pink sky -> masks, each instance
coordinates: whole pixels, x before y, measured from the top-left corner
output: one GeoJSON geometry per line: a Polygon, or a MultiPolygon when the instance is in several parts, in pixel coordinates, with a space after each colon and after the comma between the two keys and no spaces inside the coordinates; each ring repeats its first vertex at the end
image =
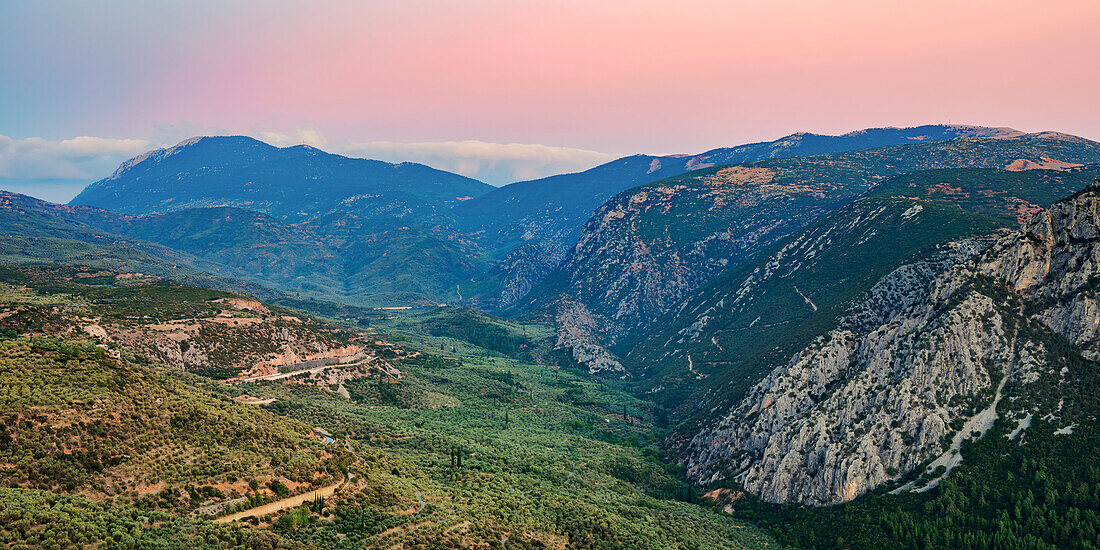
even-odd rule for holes
{"type": "Polygon", "coordinates": [[[11,85],[0,86],[0,134],[19,139],[35,136],[58,140],[81,136],[140,139],[156,144],[195,133],[297,134],[302,128],[318,132],[330,143],[479,141],[566,146],[610,154],[693,152],[804,131],[838,133],[866,127],[950,122],[1010,126],[1029,131],[1054,129],[1100,139],[1100,3],[1096,0],[999,1],[785,0],[579,1],[411,0],[397,1],[77,2],[3,3],[0,13],[0,72],[11,85]]]}
{"type": "Polygon", "coordinates": [[[952,121],[1074,131],[1100,137],[1100,1],[922,1],[706,1],[634,2],[383,2],[330,5],[307,13],[275,12],[244,26],[248,12],[214,20],[201,44],[180,53],[148,107],[146,117],[233,126],[311,123],[333,134],[381,133],[393,140],[477,139],[549,143],[615,151],[691,151],[802,130],[845,131],[868,126],[952,121]]]}

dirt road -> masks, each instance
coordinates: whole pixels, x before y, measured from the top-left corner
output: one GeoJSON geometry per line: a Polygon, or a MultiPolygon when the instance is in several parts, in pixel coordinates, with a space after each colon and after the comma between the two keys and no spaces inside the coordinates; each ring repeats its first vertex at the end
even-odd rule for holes
{"type": "Polygon", "coordinates": [[[213,520],[214,522],[225,523],[233,522],[243,518],[254,516],[258,517],[283,510],[297,507],[304,503],[314,500],[317,496],[326,497],[333,495],[341,484],[335,484],[298,495],[293,496],[246,510],[217,518],[213,520]]]}

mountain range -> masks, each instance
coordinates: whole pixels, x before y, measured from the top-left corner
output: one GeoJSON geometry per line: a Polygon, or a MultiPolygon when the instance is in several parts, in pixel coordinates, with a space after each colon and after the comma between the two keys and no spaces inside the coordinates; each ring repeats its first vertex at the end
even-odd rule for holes
{"type": "MultiPolygon", "coordinates": [[[[391,506],[387,520],[343,499],[327,537],[356,532],[357,541],[396,542],[397,508],[415,489],[421,512],[446,529],[419,539],[454,545],[517,536],[511,545],[551,544],[557,535],[579,542],[599,531],[639,548],[654,534],[627,518],[659,513],[674,526],[660,547],[769,545],[741,521],[763,527],[782,544],[811,547],[904,547],[927,534],[930,547],[1059,546],[1096,539],[1097,433],[1100,343],[1100,143],[1067,134],[966,126],[870,129],[837,136],[804,134],[690,155],[631,155],[585,171],[496,187],[422,165],[347,158],[304,146],[279,148],[245,137],[197,138],[132,159],[65,205],[0,192],[0,301],[0,327],[17,335],[0,353],[25,375],[22,358],[38,352],[52,362],[43,382],[57,387],[71,361],[112,404],[106,432],[139,430],[111,379],[134,379],[143,404],[154,394],[169,397],[142,433],[204,464],[216,460],[196,447],[206,436],[185,437],[180,401],[190,395],[207,417],[227,377],[277,400],[263,406],[279,420],[265,431],[245,407],[226,409],[258,437],[273,441],[281,459],[264,465],[249,446],[220,446],[216,452],[234,457],[233,478],[199,469],[161,477],[249,491],[244,475],[289,485],[314,483],[370,453],[361,481],[391,506]],[[511,501],[499,484],[568,506],[570,518],[516,502],[528,519],[504,519],[489,502],[511,501]],[[324,453],[307,436],[303,421],[341,427],[349,453],[324,453]],[[845,545],[823,535],[839,524],[853,533],[845,545]],[[600,483],[570,490],[571,477],[581,471],[600,483]],[[42,337],[80,344],[41,348],[42,337]],[[430,485],[434,501],[426,505],[419,492],[430,485]],[[402,421],[414,435],[390,433],[402,421]],[[463,522],[439,511],[460,508],[463,522]],[[479,469],[462,472],[463,455],[479,469]],[[439,459],[449,445],[450,470],[439,459]],[[724,515],[699,515],[701,505],[724,515]]],[[[43,490],[127,495],[127,506],[144,502],[134,479],[98,429],[90,433],[105,440],[85,447],[71,474],[72,487],[41,482],[43,490]]],[[[198,514],[202,491],[164,506],[198,514]]],[[[69,396],[35,405],[48,412],[77,403],[69,396]]],[[[36,468],[70,459],[39,449],[36,468]]],[[[169,467],[145,453],[135,461],[160,472],[169,467]]],[[[279,531],[301,542],[307,531],[279,531]]],[[[53,434],[44,419],[33,433],[53,434]]]]}
{"type": "MultiPolygon", "coordinates": [[[[973,459],[958,453],[963,440],[983,438],[1000,418],[1003,427],[993,437],[1026,439],[1033,421],[1048,424],[1054,433],[1070,437],[1078,430],[1090,435],[1096,421],[1092,389],[1096,383],[1100,314],[1096,296],[1100,183],[1051,206],[1020,229],[1000,236],[984,250],[959,240],[942,253],[902,265],[881,278],[837,317],[835,325],[767,374],[720,420],[694,437],[690,444],[689,475],[714,480],[730,474],[767,501],[826,504],[846,501],[891,481],[899,491],[923,491],[935,486],[962,461],[973,459]]],[[[910,201],[909,221],[920,215],[921,202],[910,201]]]]}
{"type": "Polygon", "coordinates": [[[100,217],[81,220],[110,232],[172,246],[244,273],[262,274],[262,284],[311,297],[374,305],[419,304],[460,301],[488,309],[511,307],[560,264],[580,236],[584,224],[599,206],[625,189],[710,166],[896,144],[929,142],[962,137],[1014,137],[1021,133],[1008,129],[957,126],[871,129],[838,136],[796,134],[774,141],[713,150],[698,155],[630,156],[583,172],[512,184],[497,189],[462,176],[411,163],[394,164],[333,155],[307,146],[279,148],[242,136],[195,138],[170,148],[152,151],[124,163],[113,175],[89,186],[70,203],[74,206],[93,206],[134,217],[170,214],[199,220],[211,215],[209,208],[236,208],[268,215],[267,219],[247,221],[247,214],[225,217],[207,229],[211,242],[252,242],[257,248],[269,248],[271,242],[286,242],[280,257],[285,266],[273,267],[270,259],[244,252],[231,257],[209,249],[189,236],[186,243],[147,229],[153,225],[173,226],[177,221],[121,223],[100,217]],[[316,271],[300,267],[304,264],[320,266],[316,271]]]}

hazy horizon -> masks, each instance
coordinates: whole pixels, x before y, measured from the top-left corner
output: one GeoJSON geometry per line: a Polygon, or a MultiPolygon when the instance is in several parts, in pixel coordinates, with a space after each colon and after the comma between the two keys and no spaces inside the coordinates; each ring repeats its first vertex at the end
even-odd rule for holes
{"type": "Polygon", "coordinates": [[[307,11],[287,2],[163,2],[93,3],[68,1],[0,4],[0,75],[0,180],[57,198],[81,185],[107,176],[126,158],[197,135],[242,133],[279,145],[304,143],[351,156],[423,163],[498,185],[583,169],[629,154],[691,153],[805,132],[836,134],[871,127],[954,123],[1012,127],[1025,131],[1055,130],[1100,139],[1100,114],[1093,99],[1100,82],[1091,58],[1100,48],[1100,3],[1084,0],[1059,0],[1046,5],[1040,17],[1030,5],[983,0],[961,4],[940,0],[898,6],[863,0],[836,5],[808,0],[769,2],[690,0],[671,9],[659,2],[478,2],[317,2],[307,11]]]}
{"type": "MultiPolygon", "coordinates": [[[[291,136],[275,135],[247,136],[278,147],[309,145],[328,152],[355,158],[364,158],[395,163],[414,162],[474,178],[497,187],[559,174],[583,171],[607,162],[633,154],[682,155],[698,154],[711,149],[777,140],[792,134],[738,143],[723,144],[697,151],[673,153],[631,153],[624,155],[612,155],[566,147],[549,147],[537,144],[496,144],[469,140],[458,142],[422,143],[377,142],[366,144],[349,143],[339,150],[330,150],[325,142],[315,134],[299,135],[297,140],[291,136]],[[496,150],[498,155],[504,153],[514,163],[495,173],[495,162],[486,167],[464,164],[465,158],[486,150],[496,150]],[[487,169],[489,177],[478,177],[477,171],[487,169]],[[526,171],[529,177],[506,177],[526,171]]],[[[209,134],[205,136],[193,136],[175,143],[152,145],[136,149],[134,154],[123,157],[116,152],[90,157],[77,152],[73,157],[75,161],[95,165],[103,175],[93,178],[22,178],[0,177],[0,190],[14,192],[55,203],[67,203],[89,185],[112,174],[122,162],[153,150],[170,147],[196,137],[228,136],[242,134],[209,134]]],[[[80,140],[96,140],[83,136],[57,144],[59,149],[80,149],[80,140]]],[[[838,135],[865,130],[900,126],[887,126],[874,128],[862,128],[831,135],[838,135]]],[[[41,147],[47,142],[32,137],[30,142],[41,147]]],[[[0,154],[5,143],[6,136],[0,135],[0,154]]],[[[986,126],[973,124],[960,124],[957,126],[986,126]]]]}

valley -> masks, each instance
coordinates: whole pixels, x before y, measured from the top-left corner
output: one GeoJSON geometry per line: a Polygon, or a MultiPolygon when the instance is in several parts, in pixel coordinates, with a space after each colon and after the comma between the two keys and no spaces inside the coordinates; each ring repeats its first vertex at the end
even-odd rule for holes
{"type": "Polygon", "coordinates": [[[963,126],[870,129],[837,136],[804,134],[690,155],[625,157],[587,171],[496,187],[419,164],[357,160],[306,146],[277,147],[246,137],[198,138],[136,157],[65,205],[0,193],[0,506],[0,541],[24,548],[62,548],[102,541],[106,547],[393,548],[1091,548],[1100,537],[1097,422],[1100,144],[1070,135],[963,126]]]}
{"type": "MultiPolygon", "coordinates": [[[[5,320],[21,334],[5,342],[4,414],[17,414],[9,423],[9,442],[70,433],[47,410],[62,414],[90,397],[57,400],[58,391],[65,387],[94,388],[90,381],[77,378],[77,360],[106,369],[103,388],[93,399],[107,407],[107,423],[87,425],[103,442],[70,438],[64,446],[12,452],[62,464],[76,453],[92,452],[69,479],[43,469],[45,477],[32,477],[23,470],[8,471],[9,479],[39,479],[38,491],[70,492],[97,503],[171,515],[196,509],[210,514],[219,500],[229,503],[228,515],[216,520],[271,526],[284,543],[387,546],[397,541],[437,544],[508,540],[519,547],[555,547],[594,536],[613,538],[628,546],[701,544],[733,548],[766,545],[767,536],[738,522],[714,516],[691,503],[695,492],[678,481],[676,466],[660,460],[651,431],[653,416],[645,403],[587,377],[529,362],[528,348],[535,351],[549,335],[545,326],[521,327],[487,318],[473,322],[463,310],[444,310],[393,326],[391,344],[368,332],[355,338],[386,366],[372,364],[344,381],[346,397],[309,370],[289,373],[288,378],[240,377],[217,383],[190,373],[211,374],[199,363],[157,366],[125,344],[114,345],[112,332],[98,336],[66,324],[69,315],[82,315],[91,306],[112,317],[115,291],[144,287],[118,287],[119,274],[30,269],[8,269],[5,320]],[[146,435],[130,422],[127,402],[154,399],[169,420],[160,435],[146,435]],[[190,404],[140,396],[133,380],[121,386],[112,381],[114,369],[194,395],[190,404]],[[230,432],[194,407],[202,401],[219,404],[226,414],[244,415],[230,432]],[[35,362],[33,380],[23,371],[27,354],[55,354],[64,374],[35,362]],[[203,451],[185,446],[169,452],[155,441],[172,441],[171,448],[198,436],[209,448],[203,451]],[[139,459],[120,450],[148,438],[151,456],[139,459]],[[640,513],[657,515],[661,521],[646,526],[626,520],[640,513]],[[274,447],[259,426],[285,434],[274,447]],[[195,467],[181,470],[170,467],[183,457],[195,467]],[[14,324],[16,319],[37,319],[42,315],[52,322],[14,324]],[[206,469],[238,455],[236,466],[206,469]],[[333,435],[335,442],[321,439],[311,425],[333,435]],[[133,479],[133,475],[161,469],[168,473],[133,479]],[[307,503],[316,514],[302,515],[297,503],[307,503]],[[426,323],[437,327],[432,337],[419,331],[426,323]],[[219,448],[218,441],[244,445],[219,448]],[[323,508],[312,509],[319,495],[323,508]],[[32,315],[31,306],[47,309],[32,315]]],[[[209,290],[195,299],[196,290],[157,280],[179,300],[129,298],[122,313],[137,313],[155,304],[160,316],[185,315],[235,302],[254,311],[271,306],[209,290]]],[[[303,318],[293,325],[310,331],[292,344],[308,348],[327,337],[331,346],[343,343],[325,324],[303,318]]],[[[263,331],[252,335],[251,357],[260,359],[264,347],[280,343],[279,336],[263,331]]],[[[150,540],[171,539],[148,527],[137,532],[150,540]]],[[[328,371],[361,370],[365,365],[332,364],[328,371]]],[[[190,528],[203,533],[215,528],[193,518],[190,528]]]]}
{"type": "Polygon", "coordinates": [[[1100,550],[1100,71],[1100,0],[954,2],[630,0],[295,1],[0,0],[0,550],[1100,550]]]}

